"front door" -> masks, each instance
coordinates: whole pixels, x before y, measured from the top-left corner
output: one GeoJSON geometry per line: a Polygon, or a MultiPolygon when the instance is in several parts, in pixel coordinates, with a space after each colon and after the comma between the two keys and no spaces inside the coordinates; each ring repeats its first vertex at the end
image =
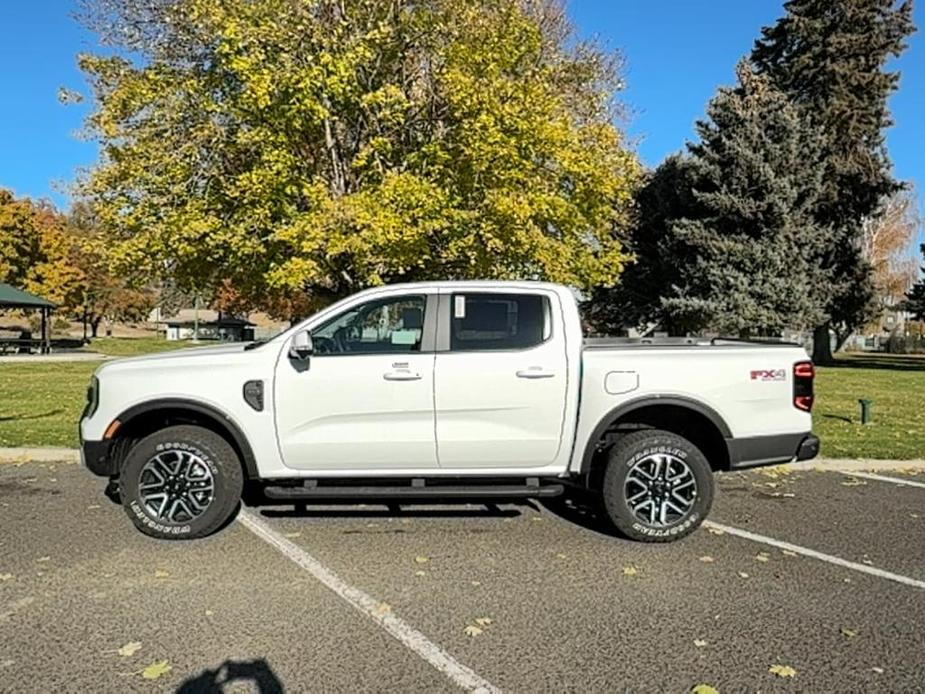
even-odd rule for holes
{"type": "Polygon", "coordinates": [[[511,293],[468,292],[453,294],[441,303],[441,330],[450,334],[438,348],[435,367],[435,395],[438,457],[441,468],[483,468],[544,467],[555,462],[562,439],[568,376],[565,338],[552,330],[551,297],[541,293],[511,293]]]}
{"type": "Polygon", "coordinates": [[[436,468],[433,393],[433,340],[428,331],[434,320],[426,295],[392,295],[349,308],[312,331],[314,353],[305,363],[282,356],[276,373],[275,402],[278,438],[283,459],[287,467],[304,470],[336,469],[345,472],[383,469],[412,470],[436,468]]]}

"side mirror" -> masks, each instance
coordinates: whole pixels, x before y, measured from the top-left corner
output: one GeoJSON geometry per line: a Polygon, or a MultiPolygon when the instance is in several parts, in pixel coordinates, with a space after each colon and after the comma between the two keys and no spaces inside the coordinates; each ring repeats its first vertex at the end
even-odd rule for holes
{"type": "Polygon", "coordinates": [[[296,360],[305,361],[313,354],[313,343],[310,331],[304,330],[296,333],[293,337],[289,347],[289,357],[296,360]]]}

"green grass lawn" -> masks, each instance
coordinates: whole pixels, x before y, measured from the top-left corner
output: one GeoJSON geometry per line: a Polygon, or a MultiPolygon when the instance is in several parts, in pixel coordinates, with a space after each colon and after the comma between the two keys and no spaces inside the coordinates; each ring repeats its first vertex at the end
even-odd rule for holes
{"type": "Polygon", "coordinates": [[[912,459],[925,457],[925,356],[885,355],[849,355],[838,360],[838,366],[819,368],[816,383],[817,398],[814,409],[814,429],[822,441],[822,455],[827,457],[912,459]],[[861,425],[859,398],[873,399],[873,424],[861,425]]]}
{"type": "Polygon", "coordinates": [[[63,446],[74,447],[78,446],[77,423],[85,403],[85,396],[90,377],[101,362],[39,362],[31,364],[21,362],[4,364],[0,357],[0,447],[23,446],[63,446]]]}
{"type": "Polygon", "coordinates": [[[119,338],[105,337],[93,339],[90,344],[84,347],[83,351],[95,352],[116,357],[129,356],[173,350],[197,346],[187,341],[169,341],[163,338],[150,337],[136,338],[119,338]]]}
{"type": "MultiPolygon", "coordinates": [[[[78,445],[77,423],[84,406],[86,390],[91,376],[101,362],[18,362],[5,364],[0,356],[0,447],[23,446],[61,446],[74,447],[78,445]]],[[[96,338],[84,349],[112,356],[130,356],[193,347],[189,341],[170,341],[154,338],[96,338]]]]}
{"type": "MultiPolygon", "coordinates": [[[[842,357],[837,366],[818,369],[814,429],[822,440],[822,455],[829,457],[857,457],[906,459],[925,458],[925,357],[876,355],[842,357]],[[873,399],[874,424],[861,426],[858,401],[862,397],[873,399]]],[[[83,408],[86,386],[98,362],[54,363],[3,363],[0,358],[0,446],[77,446],[77,421],[83,408]]],[[[93,342],[113,354],[132,354],[144,351],[140,345],[123,345],[118,343],[136,341],[111,339],[93,342]]],[[[189,346],[150,340],[149,346],[189,346]]]]}

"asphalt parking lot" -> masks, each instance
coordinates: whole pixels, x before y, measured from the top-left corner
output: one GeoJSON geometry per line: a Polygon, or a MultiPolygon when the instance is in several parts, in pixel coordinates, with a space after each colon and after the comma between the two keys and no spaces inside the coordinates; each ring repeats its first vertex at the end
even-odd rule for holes
{"type": "Polygon", "coordinates": [[[0,464],[0,692],[98,691],[457,691],[461,688],[518,691],[687,691],[701,683],[723,691],[923,691],[925,679],[925,478],[894,471],[882,475],[922,487],[833,472],[778,473],[779,469],[723,475],[711,518],[715,524],[674,545],[643,545],[612,537],[590,509],[578,504],[433,507],[368,507],[250,508],[219,535],[193,543],[159,542],[136,533],[121,509],[102,495],[102,483],[75,464],[0,464]]]}

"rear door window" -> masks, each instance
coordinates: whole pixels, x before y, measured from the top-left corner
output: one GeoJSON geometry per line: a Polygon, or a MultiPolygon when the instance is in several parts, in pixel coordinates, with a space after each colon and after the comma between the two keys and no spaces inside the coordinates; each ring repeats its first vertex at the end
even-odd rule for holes
{"type": "Polygon", "coordinates": [[[523,350],[539,345],[549,337],[550,332],[549,299],[543,296],[534,294],[471,293],[467,294],[453,294],[451,300],[450,351],[463,351],[523,350]]]}

